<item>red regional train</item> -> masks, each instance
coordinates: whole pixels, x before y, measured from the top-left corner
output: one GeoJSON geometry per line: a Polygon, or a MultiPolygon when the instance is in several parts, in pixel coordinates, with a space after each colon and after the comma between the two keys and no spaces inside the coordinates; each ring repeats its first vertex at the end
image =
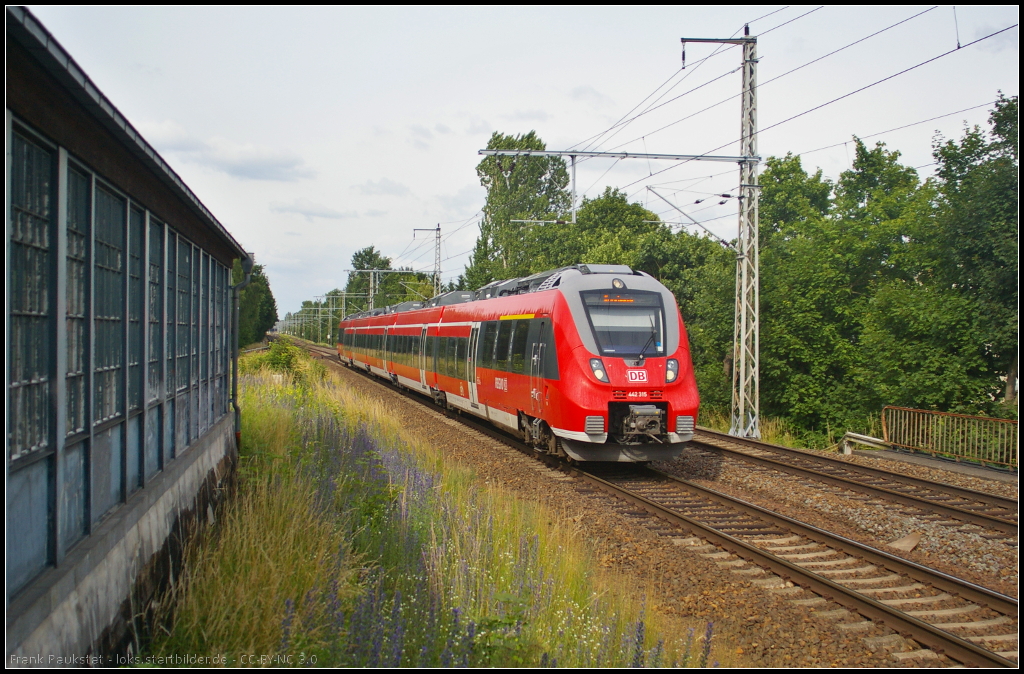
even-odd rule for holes
{"type": "Polygon", "coordinates": [[[400,386],[432,396],[439,405],[469,413],[517,434],[539,451],[580,461],[642,462],[676,457],[693,435],[699,401],[684,324],[672,293],[648,274],[620,265],[580,265],[490,284],[477,291],[454,291],[425,302],[411,302],[346,317],[339,325],[339,358],[350,367],[361,367],[400,386]]]}

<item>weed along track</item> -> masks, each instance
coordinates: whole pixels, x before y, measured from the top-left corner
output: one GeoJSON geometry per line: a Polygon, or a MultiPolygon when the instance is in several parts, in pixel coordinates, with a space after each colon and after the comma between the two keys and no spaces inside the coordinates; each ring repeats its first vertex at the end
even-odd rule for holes
{"type": "MultiPolygon", "coordinates": [[[[1016,666],[1017,600],[1000,594],[657,471],[637,466],[571,467],[537,454],[525,445],[482,424],[459,418],[459,423],[474,429],[458,432],[451,412],[445,420],[436,406],[415,396],[419,414],[407,407],[396,388],[350,372],[345,380],[381,399],[412,422],[427,426],[443,424],[452,445],[458,435],[467,435],[475,450],[463,452],[468,460],[482,461],[482,473],[524,486],[535,498],[572,502],[575,515],[604,553],[602,559],[624,570],[655,569],[669,599],[660,600],[662,609],[719,619],[734,626],[736,642],[760,664],[886,665],[895,663],[910,666],[953,664],[1016,666]],[[499,452],[480,433],[523,452],[517,455],[499,452]],[[495,468],[500,462],[515,465],[511,478],[495,468]]],[[[334,360],[333,351],[316,348],[324,359],[334,360]]]]}
{"type": "Polygon", "coordinates": [[[830,487],[852,491],[872,498],[895,503],[910,509],[906,514],[933,519],[937,523],[952,527],[965,523],[979,526],[989,530],[987,537],[1006,539],[1018,535],[1018,500],[899,474],[775,445],[730,436],[700,428],[692,445],[700,449],[722,452],[733,458],[759,466],[814,480],[830,487]]]}
{"type": "Polygon", "coordinates": [[[639,509],[689,531],[696,537],[681,541],[732,572],[750,577],[755,585],[792,594],[792,601],[836,620],[837,629],[853,634],[863,634],[868,644],[895,648],[894,657],[899,660],[939,659],[941,653],[960,663],[977,666],[1016,666],[1017,600],[807,525],[759,507],[649,468],[633,467],[623,470],[619,467],[571,471],[639,509]],[[910,649],[906,637],[928,648],[910,649]]]}

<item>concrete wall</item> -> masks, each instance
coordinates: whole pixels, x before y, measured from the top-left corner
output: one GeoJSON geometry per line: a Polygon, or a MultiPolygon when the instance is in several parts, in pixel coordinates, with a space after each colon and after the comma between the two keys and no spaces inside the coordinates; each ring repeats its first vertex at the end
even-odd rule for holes
{"type": "Polygon", "coordinates": [[[59,567],[47,570],[7,607],[7,666],[26,666],[108,664],[108,660],[87,660],[88,656],[101,657],[132,651],[137,620],[147,614],[155,593],[175,580],[183,544],[203,524],[212,523],[216,504],[223,498],[232,480],[237,457],[232,416],[228,414],[126,503],[107,517],[85,541],[75,547],[59,567]]]}

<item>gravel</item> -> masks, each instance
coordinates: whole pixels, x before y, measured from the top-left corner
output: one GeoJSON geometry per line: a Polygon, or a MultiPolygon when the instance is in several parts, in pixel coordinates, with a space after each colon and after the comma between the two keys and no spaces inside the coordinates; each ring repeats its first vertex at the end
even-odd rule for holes
{"type": "MultiPolygon", "coordinates": [[[[863,495],[727,457],[714,450],[686,450],[680,458],[658,465],[665,471],[784,514],[788,516],[1012,596],[1017,597],[1018,536],[992,540],[979,535],[987,532],[977,526],[958,523],[953,527],[923,518],[924,513],[917,509],[879,500],[865,500],[863,495]],[[921,541],[913,551],[906,552],[893,548],[887,544],[913,533],[922,533],[921,541]]],[[[899,462],[879,460],[872,457],[855,457],[878,467],[880,461],[888,469],[913,468],[915,476],[977,489],[991,491],[1005,484],[899,462]]]]}

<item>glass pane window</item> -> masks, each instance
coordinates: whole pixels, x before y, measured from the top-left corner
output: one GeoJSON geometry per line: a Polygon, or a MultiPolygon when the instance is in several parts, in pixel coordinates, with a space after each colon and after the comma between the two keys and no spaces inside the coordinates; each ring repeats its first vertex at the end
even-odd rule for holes
{"type": "Polygon", "coordinates": [[[611,293],[603,291],[588,291],[581,293],[593,331],[602,355],[615,356],[664,356],[664,321],[661,297],[658,293],[642,291],[611,293]]]}
{"type": "Polygon", "coordinates": [[[89,237],[91,229],[91,178],[70,168],[67,173],[68,209],[66,229],[67,242],[66,263],[66,316],[65,323],[67,332],[66,399],[66,435],[72,435],[86,430],[86,388],[88,336],[87,323],[90,251],[89,246],[89,237]]]}
{"type": "Polygon", "coordinates": [[[191,324],[191,286],[192,246],[180,238],[177,245],[177,275],[176,280],[177,318],[176,341],[176,390],[181,391],[188,387],[190,380],[191,324]]]}
{"type": "Polygon", "coordinates": [[[53,168],[53,154],[14,133],[12,146],[10,186],[9,289],[9,378],[8,409],[9,427],[8,446],[11,460],[49,446],[50,406],[50,365],[52,361],[49,323],[51,314],[50,291],[53,276],[50,234],[52,203],[51,187],[53,168]]]}
{"type": "Polygon", "coordinates": [[[143,262],[145,223],[145,215],[143,211],[132,207],[129,218],[129,250],[128,261],[129,283],[128,323],[129,409],[140,409],[142,404],[143,316],[144,309],[143,296],[143,262]]]}
{"type": "Polygon", "coordinates": [[[164,392],[162,362],[164,337],[163,326],[164,245],[164,229],[162,224],[158,223],[151,218],[149,229],[149,278],[148,311],[149,330],[148,343],[148,388],[147,399],[151,401],[160,399],[164,392]]]}
{"type": "Polygon", "coordinates": [[[95,362],[94,375],[94,422],[99,423],[123,414],[124,318],[125,231],[126,207],[124,200],[98,187],[95,198],[94,305],[95,362]]]}

